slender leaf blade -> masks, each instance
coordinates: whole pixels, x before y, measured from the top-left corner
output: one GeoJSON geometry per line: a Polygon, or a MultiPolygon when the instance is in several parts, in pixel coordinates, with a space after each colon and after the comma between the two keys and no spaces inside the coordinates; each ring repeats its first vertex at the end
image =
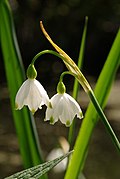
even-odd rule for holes
{"type": "Polygon", "coordinates": [[[20,179],[24,179],[22,178],[28,179],[32,177],[32,179],[37,179],[42,176],[54,167],[59,163],[65,158],[69,156],[73,151],[71,151],[67,153],[66,154],[55,159],[51,161],[46,162],[42,164],[36,166],[22,171],[12,175],[12,176],[7,177],[4,179],[17,179],[15,178],[20,179]]]}
{"type": "MultiPolygon", "coordinates": [[[[89,143],[93,130],[95,127],[98,120],[98,115],[92,103],[91,102],[88,108],[80,130],[75,144],[74,150],[75,150],[70,162],[65,178],[66,179],[72,178],[77,179],[79,175],[80,172],[82,171],[87,154],[87,151],[89,143]]],[[[110,91],[116,72],[120,64],[120,29],[117,34],[113,44],[101,73],[95,88],[95,95],[100,105],[104,108],[107,101],[108,95],[110,91]]]]}
{"type": "MultiPolygon", "coordinates": [[[[83,31],[82,38],[80,48],[78,60],[78,68],[81,69],[83,64],[85,49],[86,40],[87,30],[88,21],[88,17],[86,15],[85,22],[83,31]]],[[[71,147],[72,144],[74,135],[75,125],[75,119],[70,127],[69,131],[68,140],[71,147]]],[[[79,83],[77,79],[75,77],[73,88],[73,93],[72,95],[74,99],[77,99],[79,87],[79,83]]]]}
{"type": "Polygon", "coordinates": [[[37,164],[42,163],[42,159],[41,154],[37,131],[36,130],[34,119],[33,117],[27,108],[25,108],[20,111],[15,111],[14,106],[14,101],[17,90],[18,90],[22,83],[25,79],[25,75],[21,57],[19,49],[17,42],[14,26],[11,11],[9,4],[7,0],[1,0],[0,3],[0,14],[1,12],[0,19],[0,39],[2,52],[3,54],[5,69],[8,85],[11,103],[12,111],[14,119],[16,130],[18,137],[20,148],[24,165],[26,168],[37,164]]]}

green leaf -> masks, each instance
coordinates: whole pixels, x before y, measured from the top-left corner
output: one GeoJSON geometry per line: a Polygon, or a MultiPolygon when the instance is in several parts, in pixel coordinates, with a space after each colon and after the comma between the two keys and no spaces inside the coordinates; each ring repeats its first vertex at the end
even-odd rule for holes
{"type": "Polygon", "coordinates": [[[25,74],[19,49],[17,42],[14,26],[11,11],[9,4],[7,0],[1,0],[0,3],[0,42],[3,56],[4,60],[5,69],[7,80],[9,91],[13,116],[20,147],[21,152],[24,165],[26,168],[42,163],[42,158],[40,153],[40,148],[37,131],[36,130],[34,119],[30,112],[26,107],[20,111],[15,111],[14,102],[15,96],[17,92],[17,91],[25,79],[25,74]]]}
{"type": "MultiPolygon", "coordinates": [[[[75,150],[70,162],[70,164],[68,167],[67,173],[66,174],[65,179],[69,179],[72,178],[77,179],[80,172],[82,171],[87,154],[88,147],[90,140],[92,134],[98,120],[98,114],[94,107],[92,103],[90,103],[84,118],[75,144],[74,149],[75,150]]],[[[110,91],[116,72],[120,64],[120,29],[117,34],[111,49],[101,73],[96,86],[95,89],[95,95],[98,101],[102,108],[104,108],[107,101],[108,95],[110,91]]]]}
{"type": "Polygon", "coordinates": [[[66,154],[55,159],[51,161],[46,162],[44,163],[31,168],[24,170],[13,175],[5,178],[6,179],[24,179],[22,178],[27,179],[31,179],[29,178],[34,179],[39,179],[39,177],[40,177],[46,173],[54,167],[59,163],[65,158],[70,155],[73,151],[71,151],[66,154]]]}
{"type": "MultiPolygon", "coordinates": [[[[80,48],[78,60],[78,68],[81,70],[83,64],[85,49],[86,40],[87,30],[88,18],[86,15],[85,22],[83,31],[82,38],[80,48]]],[[[75,120],[74,120],[69,130],[68,140],[70,145],[71,146],[73,142],[74,133],[75,129],[75,120]]],[[[76,99],[77,99],[78,94],[79,84],[78,80],[75,78],[74,82],[73,91],[73,98],[76,99]]]]}

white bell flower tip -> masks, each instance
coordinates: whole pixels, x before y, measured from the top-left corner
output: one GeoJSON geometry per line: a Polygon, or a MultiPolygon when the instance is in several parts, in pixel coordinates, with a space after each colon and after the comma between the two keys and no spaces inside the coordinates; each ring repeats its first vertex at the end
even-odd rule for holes
{"type": "Polygon", "coordinates": [[[24,105],[19,105],[19,104],[15,102],[15,110],[21,110],[22,109],[24,105]]]}
{"type": "Polygon", "coordinates": [[[20,109],[18,104],[16,102],[15,104],[15,110],[19,110],[20,109]]]}
{"type": "MultiPolygon", "coordinates": [[[[20,110],[21,109],[16,102],[15,106],[15,110],[20,110]]],[[[28,109],[32,112],[33,116],[37,110],[33,109],[30,109],[30,108],[28,109]]],[[[26,104],[25,106],[27,106],[26,104]]],[[[29,106],[28,105],[28,107],[29,107],[29,106]]]]}
{"type": "Polygon", "coordinates": [[[67,120],[65,125],[67,126],[65,127],[70,127],[71,123],[70,120],[67,120]]]}
{"type": "Polygon", "coordinates": [[[58,119],[54,119],[52,115],[50,118],[45,118],[44,121],[50,121],[50,124],[53,125],[58,121],[58,119]]]}
{"type": "Polygon", "coordinates": [[[79,115],[76,116],[81,119],[84,117],[82,111],[80,111],[79,115]]]}
{"type": "Polygon", "coordinates": [[[34,109],[31,110],[31,111],[33,115],[35,114],[36,110],[34,109]]]}
{"type": "MultiPolygon", "coordinates": [[[[65,122],[66,127],[70,127],[73,121],[72,119],[72,121],[68,120],[66,120],[66,124],[65,122]]],[[[77,114],[77,118],[82,119],[83,117],[83,115],[82,110],[78,116],[77,114]]],[[[62,121],[61,120],[61,122],[62,122],[62,121]]]]}
{"type": "Polygon", "coordinates": [[[53,117],[51,115],[50,120],[50,124],[54,125],[55,123],[55,121],[53,117]]]}

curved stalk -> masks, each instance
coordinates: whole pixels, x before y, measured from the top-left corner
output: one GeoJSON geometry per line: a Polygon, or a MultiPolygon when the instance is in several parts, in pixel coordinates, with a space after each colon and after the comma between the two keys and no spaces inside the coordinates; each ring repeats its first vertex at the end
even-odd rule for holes
{"type": "MultiPolygon", "coordinates": [[[[107,130],[111,136],[113,142],[118,150],[120,151],[120,145],[119,141],[112,128],[106,117],[99,104],[91,88],[85,77],[83,76],[84,81],[82,83],[85,81],[86,82],[88,83],[86,83],[89,87],[89,91],[88,89],[87,93],[91,100],[95,108],[102,120],[107,130]]],[[[35,62],[38,58],[39,57],[42,55],[47,53],[52,54],[62,59],[63,61],[64,57],[65,56],[60,56],[62,55],[52,50],[45,50],[40,52],[33,58],[33,59],[31,63],[32,64],[36,63],[35,62]]],[[[81,77],[81,73],[76,74],[78,75],[74,74],[71,70],[70,73],[71,74],[77,79],[80,84],[81,84],[81,77]]]]}

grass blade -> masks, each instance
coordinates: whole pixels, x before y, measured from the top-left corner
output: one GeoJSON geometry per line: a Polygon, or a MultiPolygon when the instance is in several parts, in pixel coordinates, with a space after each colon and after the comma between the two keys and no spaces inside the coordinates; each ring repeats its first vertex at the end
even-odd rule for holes
{"type": "Polygon", "coordinates": [[[1,0],[0,3],[0,13],[1,11],[0,20],[0,35],[1,47],[3,55],[5,68],[7,79],[10,97],[13,116],[17,134],[18,136],[19,143],[23,161],[25,167],[29,167],[33,166],[42,162],[42,158],[40,154],[40,148],[38,140],[38,137],[35,125],[34,119],[31,114],[27,108],[25,108],[20,111],[15,111],[14,108],[14,101],[16,93],[25,78],[25,75],[19,50],[16,38],[12,16],[9,4],[7,0],[1,0]]]}
{"type": "MultiPolygon", "coordinates": [[[[67,173],[66,174],[65,179],[69,179],[72,178],[77,179],[79,174],[82,170],[87,153],[87,151],[89,143],[94,127],[95,127],[98,120],[98,114],[95,109],[91,102],[88,108],[80,130],[75,144],[74,150],[75,150],[70,162],[70,164],[68,167],[67,173]]],[[[100,105],[104,108],[107,101],[107,98],[109,93],[117,70],[120,64],[120,29],[117,34],[105,64],[98,80],[95,90],[95,95],[100,105]]]]}
{"type": "MultiPolygon", "coordinates": [[[[85,18],[85,23],[82,37],[80,49],[78,61],[78,68],[81,69],[82,67],[83,62],[84,58],[85,47],[86,37],[87,31],[88,17],[85,18]]],[[[68,141],[70,145],[71,146],[73,142],[74,133],[75,127],[75,120],[73,120],[73,122],[71,126],[70,127],[68,137],[68,141]]],[[[73,91],[73,98],[76,99],[77,99],[78,91],[79,87],[79,83],[77,79],[75,78],[74,82],[73,91]]]]}

